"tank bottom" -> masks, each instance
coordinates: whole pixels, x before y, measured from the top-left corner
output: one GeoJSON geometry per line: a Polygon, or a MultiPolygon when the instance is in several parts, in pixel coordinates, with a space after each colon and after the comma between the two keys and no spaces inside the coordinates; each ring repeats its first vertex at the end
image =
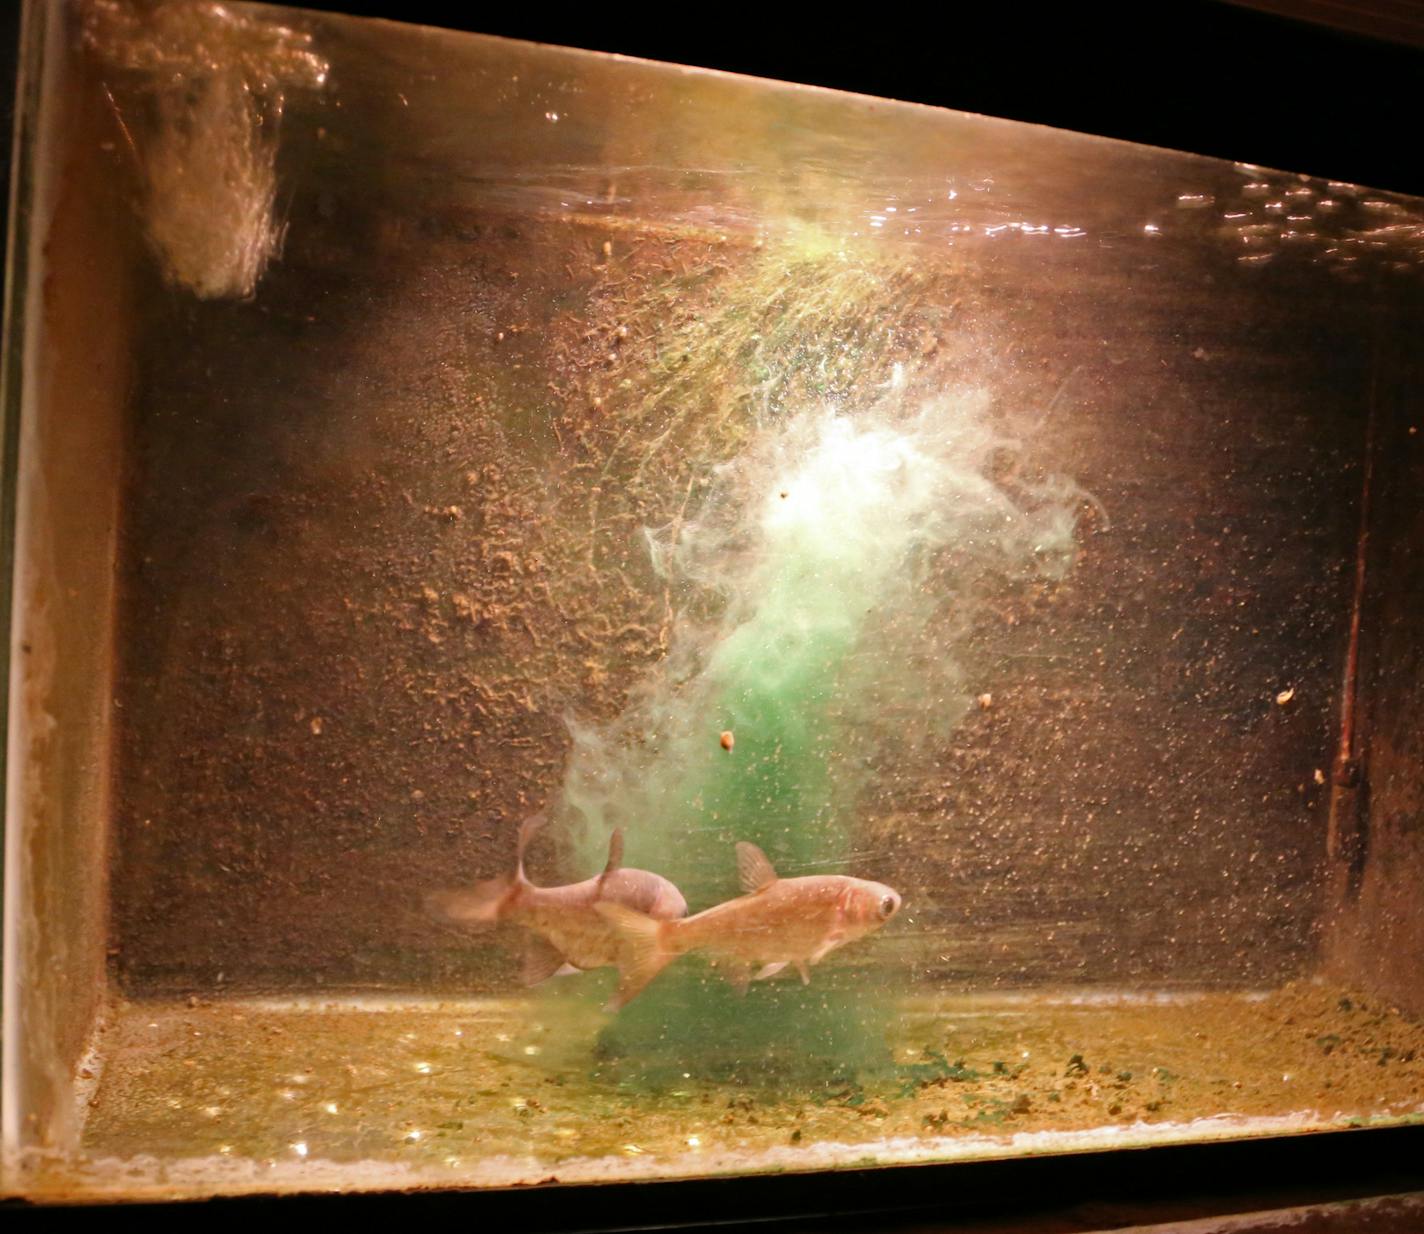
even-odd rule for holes
{"type": "Polygon", "coordinates": [[[34,1176],[34,1194],[149,1198],[218,1193],[532,1184],[827,1168],[988,1157],[1299,1132],[1424,1118],[1424,1026],[1339,986],[1302,982],[1264,993],[1082,993],[917,997],[903,1004],[886,1068],[874,1076],[786,1086],[752,1073],[735,1082],[701,1079],[696,1057],[679,1080],[652,1085],[634,1081],[596,1050],[603,1013],[577,991],[546,997],[450,1002],[348,997],[131,1002],[113,1008],[81,1077],[85,1110],[80,1159],[48,1164],[34,1176]]]}

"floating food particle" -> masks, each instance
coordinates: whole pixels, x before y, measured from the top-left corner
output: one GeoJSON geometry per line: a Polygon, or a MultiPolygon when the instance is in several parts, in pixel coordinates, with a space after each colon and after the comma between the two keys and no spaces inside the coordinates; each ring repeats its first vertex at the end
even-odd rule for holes
{"type": "Polygon", "coordinates": [[[1275,702],[1280,706],[1284,706],[1291,702],[1295,693],[1294,687],[1279,691],[1275,697],[1275,702]]]}
{"type": "Polygon", "coordinates": [[[977,704],[981,710],[988,710],[993,704],[992,694],[986,692],[981,694],[977,698],[977,704]]]}
{"type": "Polygon", "coordinates": [[[720,735],[720,744],[723,749],[729,752],[733,750],[735,741],[734,735],[731,730],[724,730],[720,735]]]}
{"type": "Polygon", "coordinates": [[[323,728],[323,721],[322,717],[318,716],[312,718],[309,725],[312,735],[321,735],[323,728]]]}
{"type": "Polygon", "coordinates": [[[1324,785],[1326,782],[1326,777],[1322,769],[1317,768],[1314,772],[1314,782],[1318,785],[1324,785]]]}

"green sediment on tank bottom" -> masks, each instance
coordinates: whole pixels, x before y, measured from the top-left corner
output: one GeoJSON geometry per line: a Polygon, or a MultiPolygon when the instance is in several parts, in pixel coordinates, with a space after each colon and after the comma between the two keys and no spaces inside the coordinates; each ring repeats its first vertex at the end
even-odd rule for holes
{"type": "Polygon", "coordinates": [[[547,1000],[368,1011],[352,1007],[284,1011],[244,1003],[140,1004],[122,1008],[98,1045],[103,1067],[84,1132],[84,1151],[92,1160],[223,1158],[231,1162],[388,1162],[418,1169],[524,1169],[532,1182],[569,1163],[619,1157],[683,1173],[776,1168],[776,1149],[836,1147],[843,1165],[857,1149],[874,1157],[881,1144],[1027,1132],[1066,1136],[1114,1127],[1115,1145],[1145,1142],[1166,1127],[1189,1139],[1251,1133],[1225,1124],[1193,1127],[1194,1120],[1218,1117],[1300,1119],[1283,1130],[1424,1121],[1424,1028],[1384,1009],[1343,1013],[1336,1008],[1338,990],[1304,986],[1255,1000],[1216,994],[1180,1004],[1109,1006],[1017,1005],[970,1010],[952,998],[896,1017],[890,1044],[898,1066],[880,1082],[796,1083],[762,1072],[712,1079],[697,1068],[680,1081],[652,1088],[589,1053],[599,1012],[567,995],[568,1017],[551,1017],[547,1000]],[[1313,1042],[1328,1031],[1349,1043],[1327,1056],[1313,1042]],[[1077,1052],[1090,1075],[1064,1081],[1064,1065],[1077,1052]],[[1167,1086],[1154,1071],[1166,1065],[1176,1078],[1167,1086]]]}

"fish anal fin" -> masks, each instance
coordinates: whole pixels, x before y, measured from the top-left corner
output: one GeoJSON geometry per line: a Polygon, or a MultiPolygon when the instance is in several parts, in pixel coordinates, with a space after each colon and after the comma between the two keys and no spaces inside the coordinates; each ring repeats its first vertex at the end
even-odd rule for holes
{"type": "Polygon", "coordinates": [[[570,963],[564,963],[561,967],[554,972],[553,977],[559,977],[576,975],[585,971],[570,963]]]}
{"type": "Polygon", "coordinates": [[[566,959],[558,949],[542,938],[535,936],[529,939],[525,946],[521,976],[524,986],[535,986],[556,975],[567,965],[566,959]]]}
{"type": "Polygon", "coordinates": [[[762,850],[753,843],[742,841],[735,845],[739,881],[743,891],[748,894],[757,892],[777,881],[777,875],[771,863],[762,850]]]}
{"type": "Polygon", "coordinates": [[[781,961],[766,964],[752,976],[751,981],[763,981],[775,976],[787,967],[788,961],[781,961]]]}

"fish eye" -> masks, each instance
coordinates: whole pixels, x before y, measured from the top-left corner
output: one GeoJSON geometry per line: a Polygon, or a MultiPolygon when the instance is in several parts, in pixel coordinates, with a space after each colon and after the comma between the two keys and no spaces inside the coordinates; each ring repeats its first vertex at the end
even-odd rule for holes
{"type": "Polygon", "coordinates": [[[898,897],[892,894],[888,894],[881,899],[879,906],[879,912],[882,919],[887,919],[893,915],[899,906],[898,897]]]}

